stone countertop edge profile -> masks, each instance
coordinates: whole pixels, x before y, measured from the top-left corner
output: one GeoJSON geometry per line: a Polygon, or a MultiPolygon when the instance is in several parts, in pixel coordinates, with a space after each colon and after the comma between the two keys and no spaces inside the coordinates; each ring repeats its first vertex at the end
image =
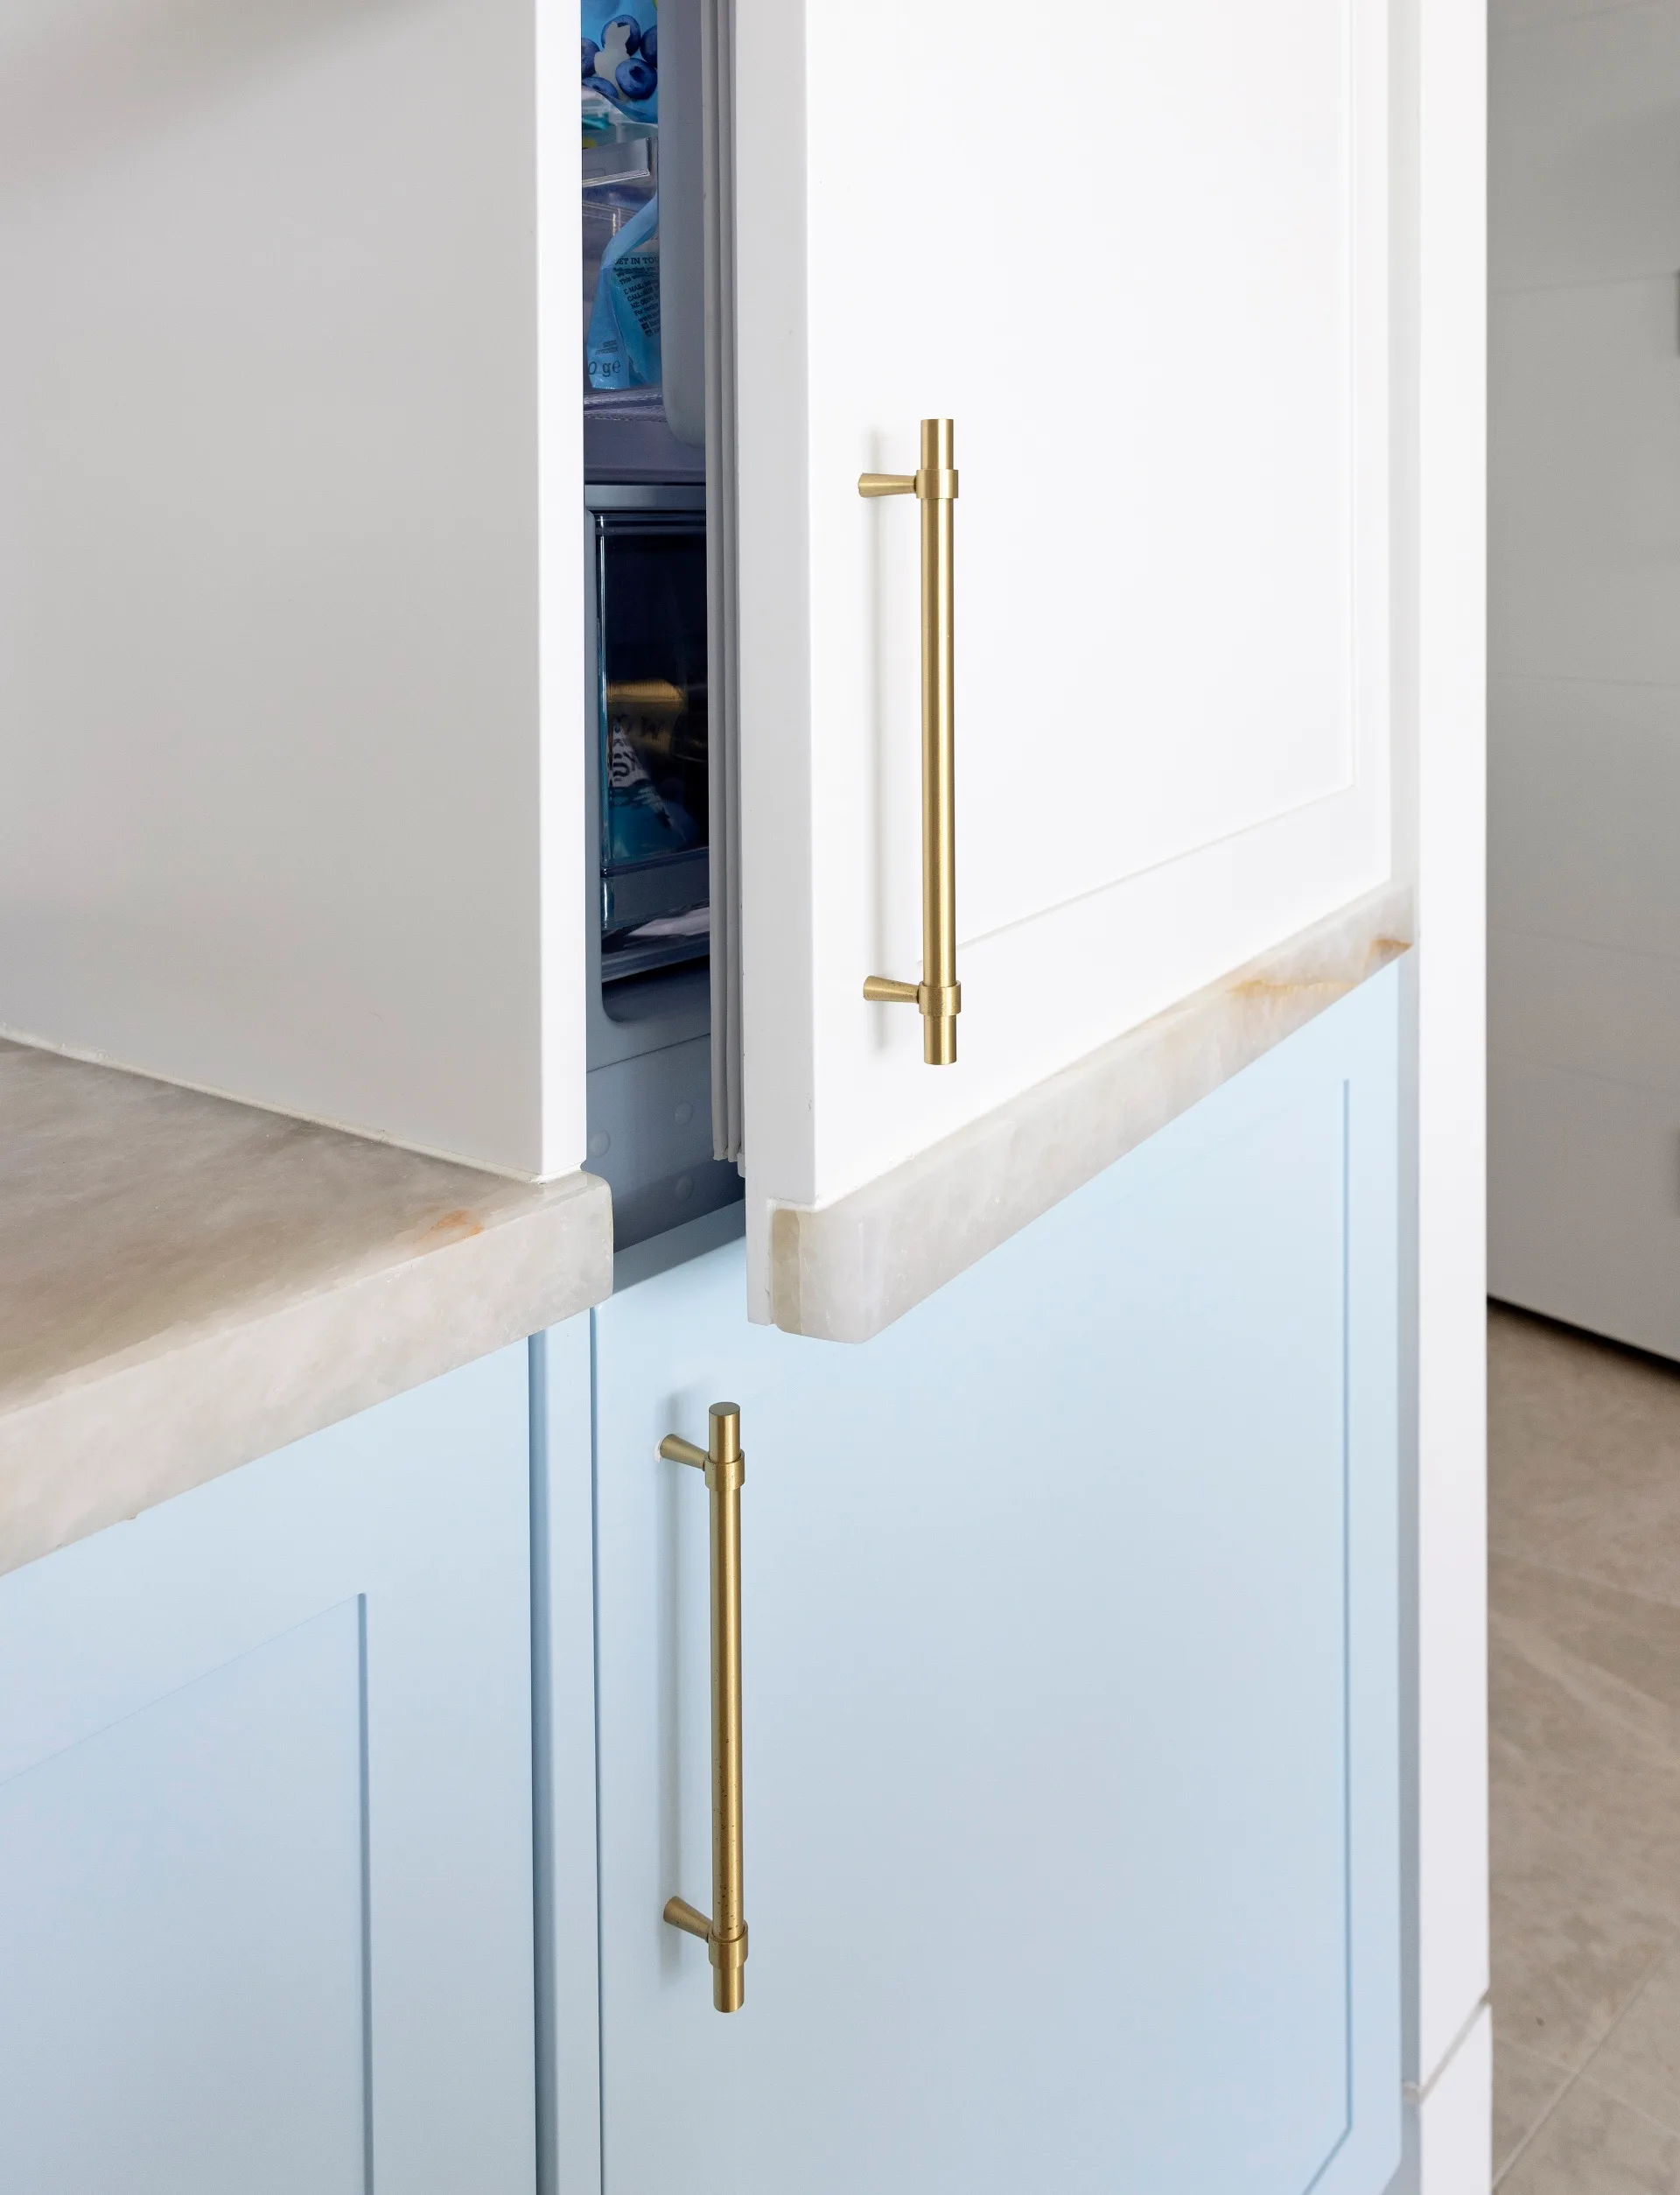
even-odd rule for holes
{"type": "Polygon", "coordinates": [[[818,1209],[779,1206],[771,1214],[771,1307],[776,1326],[813,1338],[856,1343],[868,1340],[1409,950],[1414,936],[1411,887],[1392,883],[1365,895],[1091,1053],[885,1175],[818,1209]]]}
{"type": "Polygon", "coordinates": [[[605,1298],[612,1289],[612,1204],[606,1183],[582,1173],[531,1184],[10,1041],[0,1041],[0,1571],[3,1574],[562,1320],[605,1298]]]}

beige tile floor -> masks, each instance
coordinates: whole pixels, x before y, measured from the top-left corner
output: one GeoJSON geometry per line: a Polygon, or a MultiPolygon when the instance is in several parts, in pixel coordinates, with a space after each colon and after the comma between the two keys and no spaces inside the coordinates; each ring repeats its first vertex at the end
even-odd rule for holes
{"type": "Polygon", "coordinates": [[[1490,1320],[1490,1609],[1495,2178],[1502,2195],[1680,2195],[1680,1371],[1498,1308],[1490,1320]]]}

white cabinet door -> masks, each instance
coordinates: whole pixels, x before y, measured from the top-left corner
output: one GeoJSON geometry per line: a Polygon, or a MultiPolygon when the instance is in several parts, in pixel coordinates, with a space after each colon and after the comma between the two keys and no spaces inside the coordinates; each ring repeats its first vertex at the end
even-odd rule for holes
{"type": "Polygon", "coordinates": [[[766,1203],[826,1203],[1388,877],[1389,14],[1383,0],[1119,0],[1063,26],[1002,1],[864,0],[844,7],[738,0],[733,20],[745,1145],[756,1246],[766,1203]],[[927,1069],[914,1008],[864,1003],[865,977],[921,975],[918,525],[914,502],[861,499],[861,473],[914,471],[922,417],[955,421],[956,887],[962,1012],[956,1065],[927,1069]]]}

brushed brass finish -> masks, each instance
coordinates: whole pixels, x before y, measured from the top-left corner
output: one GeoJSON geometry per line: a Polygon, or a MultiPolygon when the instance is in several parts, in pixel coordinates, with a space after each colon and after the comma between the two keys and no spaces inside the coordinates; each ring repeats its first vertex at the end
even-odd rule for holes
{"type": "Polygon", "coordinates": [[[713,1900],[710,1918],[674,1896],[662,1909],[666,1923],[706,1940],[713,1972],[714,2006],[721,2013],[737,2012],[744,2003],[744,1969],[747,1953],[747,1928],[744,1915],[739,1499],[745,1475],[738,1406],[724,1401],[710,1406],[708,1449],[703,1451],[677,1435],[667,1435],[659,1445],[666,1459],[704,1468],[710,1500],[710,1563],[713,1900]]]}
{"type": "Polygon", "coordinates": [[[954,763],[954,506],[960,483],[954,460],[954,427],[949,419],[925,419],[920,423],[920,467],[912,476],[867,473],[859,477],[859,494],[870,497],[914,493],[920,503],[921,527],[921,609],[923,981],[915,985],[878,976],[865,979],[864,998],[875,1002],[916,1003],[923,1017],[925,1063],[947,1066],[956,1060],[956,1018],[962,1007],[956,968],[956,879],[954,763]]]}
{"type": "Polygon", "coordinates": [[[710,1923],[708,1918],[679,1897],[674,1896],[667,1901],[663,1911],[663,1918],[668,1924],[704,1941],[710,1942],[710,1923]]]}
{"type": "Polygon", "coordinates": [[[926,1016],[953,1017],[961,1011],[961,985],[953,981],[942,988],[924,982],[916,987],[917,1003],[926,1016]]]}

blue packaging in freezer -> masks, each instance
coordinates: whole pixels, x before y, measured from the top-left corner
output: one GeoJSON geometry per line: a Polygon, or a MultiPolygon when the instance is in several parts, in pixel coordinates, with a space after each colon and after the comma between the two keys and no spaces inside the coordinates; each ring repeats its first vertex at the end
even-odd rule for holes
{"type": "Polygon", "coordinates": [[[582,76],[586,111],[592,96],[604,100],[631,121],[651,124],[658,121],[658,43],[656,0],[635,0],[634,6],[613,8],[597,0],[584,0],[582,10],[582,76]]]}
{"type": "Polygon", "coordinates": [[[659,259],[655,242],[659,205],[655,195],[622,228],[606,249],[586,337],[586,361],[591,388],[604,392],[658,384],[661,379],[659,259]]]}

